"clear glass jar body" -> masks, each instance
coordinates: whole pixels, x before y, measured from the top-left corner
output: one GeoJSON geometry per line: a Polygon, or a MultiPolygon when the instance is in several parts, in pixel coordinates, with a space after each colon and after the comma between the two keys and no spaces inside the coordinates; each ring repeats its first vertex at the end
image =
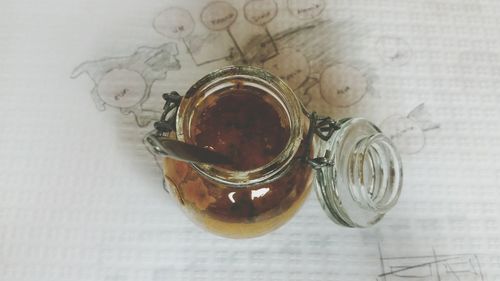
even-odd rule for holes
{"type": "Polygon", "coordinates": [[[164,172],[169,190],[177,199],[182,208],[192,220],[211,232],[223,236],[234,238],[245,238],[258,236],[274,230],[292,218],[302,205],[312,187],[312,169],[300,160],[294,160],[289,171],[277,179],[267,184],[260,184],[244,187],[235,187],[216,182],[198,173],[190,164],[167,158],[164,162],[164,172]]]}
{"type": "Polygon", "coordinates": [[[302,110],[301,104],[291,90],[280,80],[258,69],[251,68],[225,69],[214,73],[202,79],[189,90],[181,101],[176,118],[176,132],[169,136],[194,145],[194,132],[201,129],[195,126],[199,109],[209,102],[212,95],[223,95],[230,89],[248,90],[259,93],[259,97],[271,104],[280,112],[280,121],[290,134],[284,149],[269,163],[251,170],[243,171],[233,171],[218,167],[198,164],[190,164],[167,158],[164,159],[164,174],[170,190],[177,198],[182,207],[194,221],[210,231],[220,235],[235,238],[252,237],[264,234],[282,225],[296,213],[310,192],[313,182],[313,169],[303,160],[309,150],[304,146],[309,146],[304,137],[307,132],[309,123],[302,110]]]}
{"type": "MultiPolygon", "coordinates": [[[[218,235],[234,238],[254,237],[270,232],[287,222],[301,207],[314,185],[321,205],[331,219],[338,224],[350,227],[366,227],[378,222],[397,201],[401,188],[402,169],[399,157],[389,140],[381,134],[380,130],[366,120],[357,118],[327,123],[315,120],[315,115],[308,112],[287,85],[277,77],[261,69],[245,66],[232,66],[212,72],[193,85],[182,99],[175,115],[175,131],[168,133],[168,137],[184,142],[197,145],[195,137],[200,131],[214,129],[197,126],[200,108],[210,106],[210,97],[226,95],[228,89],[255,91],[279,112],[280,124],[287,129],[288,140],[280,153],[267,163],[249,170],[234,170],[213,165],[188,163],[164,157],[163,169],[166,183],[171,194],[175,196],[181,207],[192,220],[206,229],[218,235]],[[330,128],[320,127],[325,125],[334,125],[330,128]],[[323,132],[331,132],[326,137],[323,132]]],[[[251,152],[241,157],[252,157],[251,152]]]]}

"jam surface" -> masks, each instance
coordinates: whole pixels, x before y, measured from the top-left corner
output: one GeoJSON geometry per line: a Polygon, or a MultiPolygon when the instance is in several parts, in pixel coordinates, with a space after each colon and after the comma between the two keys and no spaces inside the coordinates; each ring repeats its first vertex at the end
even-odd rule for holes
{"type": "Polygon", "coordinates": [[[285,148],[290,135],[289,128],[281,120],[286,118],[285,112],[278,107],[275,100],[269,98],[255,89],[232,89],[225,92],[207,97],[194,116],[194,138],[191,142],[198,146],[210,149],[223,154],[231,160],[232,164],[223,168],[242,171],[254,169],[263,166],[271,161],[285,148]]]}

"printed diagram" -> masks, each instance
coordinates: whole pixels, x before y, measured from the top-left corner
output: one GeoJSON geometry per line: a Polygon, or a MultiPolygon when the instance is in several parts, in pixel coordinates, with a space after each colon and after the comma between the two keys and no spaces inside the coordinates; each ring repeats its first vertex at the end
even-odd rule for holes
{"type": "Polygon", "coordinates": [[[218,1],[207,4],[201,11],[200,21],[207,30],[206,34],[195,32],[196,25],[193,17],[188,10],[176,7],[169,8],[160,13],[153,21],[153,26],[157,32],[168,38],[181,41],[197,66],[219,61],[225,61],[232,64],[249,64],[263,67],[284,79],[298,93],[305,104],[315,110],[326,113],[333,107],[349,107],[360,101],[366,93],[373,92],[372,84],[376,78],[370,66],[357,58],[355,54],[347,51],[355,51],[356,44],[363,35],[354,33],[349,23],[339,23],[318,19],[327,4],[324,0],[307,1],[289,0],[287,3],[290,14],[305,23],[274,34],[269,31],[268,25],[278,16],[278,6],[274,0],[250,0],[243,5],[243,15],[247,22],[260,28],[262,32],[249,38],[248,43],[242,46],[234,37],[231,30],[238,16],[238,10],[226,2],[218,1]]]}
{"type": "Polygon", "coordinates": [[[430,281],[485,281],[481,268],[481,265],[477,256],[472,254],[439,255],[433,250],[433,254],[426,256],[390,257],[384,257],[379,247],[382,273],[377,276],[377,281],[400,281],[407,280],[430,281]]]}
{"type": "Polygon", "coordinates": [[[205,6],[200,16],[201,21],[210,32],[206,34],[193,34],[195,27],[195,22],[189,11],[181,8],[175,7],[168,8],[160,13],[153,21],[153,27],[157,32],[170,39],[180,40],[184,44],[194,63],[198,66],[217,61],[229,59],[228,48],[236,48],[243,58],[243,54],[239,48],[230,28],[235,21],[238,15],[238,11],[228,3],[220,1],[212,2],[205,6]],[[221,39],[222,35],[227,35],[231,42],[227,42],[228,40],[221,39]]]}
{"type": "MultiPolygon", "coordinates": [[[[124,114],[132,114],[138,126],[143,127],[158,119],[161,114],[160,109],[143,108],[150,98],[152,85],[157,81],[166,79],[168,71],[180,70],[181,66],[177,58],[179,45],[187,52],[196,66],[219,62],[230,64],[248,64],[263,67],[287,81],[308,108],[324,115],[332,115],[336,108],[352,107],[368,94],[375,93],[373,85],[377,78],[375,70],[359,54],[366,36],[364,29],[346,21],[339,22],[323,19],[322,14],[326,7],[326,0],[291,0],[283,1],[287,6],[286,10],[280,10],[275,0],[247,0],[240,8],[223,1],[208,2],[198,15],[193,15],[188,10],[178,7],[168,7],[151,20],[154,30],[166,38],[175,41],[156,47],[140,47],[131,56],[109,57],[83,63],[74,70],[71,77],[76,78],[85,73],[94,83],[91,96],[98,110],[103,111],[108,107],[117,109],[124,114]],[[295,21],[293,27],[273,32],[272,24],[284,11],[295,21]],[[249,28],[256,32],[245,33],[249,28]]],[[[420,150],[424,142],[405,144],[411,136],[430,129],[419,122],[418,113],[411,113],[406,117],[393,117],[387,120],[386,125],[395,124],[394,139],[404,145],[410,153],[420,150]]],[[[411,50],[403,40],[390,37],[381,37],[378,42],[381,55],[400,65],[405,63],[411,55],[411,50]]]]}
{"type": "MultiPolygon", "coordinates": [[[[279,54],[264,62],[260,66],[274,73],[286,81],[289,85],[300,97],[306,106],[311,110],[317,111],[322,114],[329,115],[333,107],[348,107],[357,103],[368,93],[374,93],[373,84],[377,78],[375,73],[368,63],[359,60],[355,55],[344,50],[356,50],[351,44],[355,45],[361,35],[354,33],[349,33],[349,28],[347,24],[323,20],[315,20],[304,26],[283,31],[275,35],[276,43],[279,47],[279,54]]],[[[263,39],[256,38],[248,48],[258,48],[263,39]]],[[[249,52],[264,54],[265,50],[249,52]]],[[[259,65],[258,60],[253,63],[259,65]]]]}
{"type": "MultiPolygon", "coordinates": [[[[353,31],[351,24],[344,22],[335,22],[317,18],[325,8],[325,1],[288,1],[288,7],[291,14],[307,22],[299,26],[286,29],[272,35],[266,27],[264,34],[254,35],[246,46],[242,48],[249,63],[266,69],[284,79],[292,89],[296,92],[307,107],[322,114],[329,115],[333,107],[349,107],[360,101],[366,93],[374,92],[372,86],[376,76],[368,63],[359,60],[356,54],[356,46],[364,35],[353,31]]],[[[234,55],[233,64],[241,63],[234,55]]]]}
{"type": "MultiPolygon", "coordinates": [[[[359,51],[366,36],[362,29],[349,22],[336,22],[320,18],[326,7],[326,0],[286,0],[287,12],[301,24],[276,32],[271,32],[270,25],[279,15],[279,8],[276,0],[250,0],[244,2],[241,8],[224,1],[213,1],[204,6],[199,15],[194,17],[188,10],[178,7],[170,7],[160,12],[153,20],[153,27],[158,33],[183,45],[196,66],[222,61],[231,64],[249,64],[262,67],[272,72],[288,82],[308,108],[325,115],[330,115],[338,108],[352,107],[367,95],[376,93],[373,86],[378,77],[373,67],[359,56],[359,51]],[[261,30],[256,34],[248,34],[245,43],[241,44],[234,35],[235,29],[246,30],[245,23],[254,29],[261,30]]],[[[150,109],[143,108],[143,104],[148,100],[152,85],[155,81],[165,79],[168,71],[181,69],[176,57],[178,52],[176,43],[167,43],[157,48],[145,47],[138,48],[135,53],[128,57],[107,58],[86,62],[75,69],[72,75],[73,79],[86,72],[96,86],[90,92],[98,110],[104,110],[107,106],[118,109],[124,114],[133,114],[138,126],[142,127],[157,119],[160,113],[150,109]]],[[[381,36],[374,45],[384,64],[400,66],[406,64],[410,59],[412,52],[410,47],[406,41],[397,37],[381,36]]],[[[410,151],[417,150],[418,142],[410,151]]]]}
{"type": "Polygon", "coordinates": [[[91,91],[91,96],[98,110],[103,111],[107,106],[118,109],[124,114],[133,114],[138,126],[143,127],[149,124],[151,121],[159,119],[161,112],[145,109],[141,105],[150,98],[151,87],[155,81],[165,79],[169,71],[180,69],[180,65],[176,57],[178,53],[177,47],[175,43],[167,43],[155,48],[149,47],[140,47],[130,56],[105,58],[98,60],[85,62],[75,68],[70,78],[76,78],[85,72],[94,83],[94,87],[91,91]]]}
{"type": "Polygon", "coordinates": [[[259,56],[259,60],[262,62],[275,56],[279,54],[278,48],[267,26],[267,24],[273,20],[277,16],[278,7],[276,3],[272,0],[253,0],[246,3],[244,7],[244,14],[247,21],[255,25],[262,27],[265,32],[265,36],[268,38],[268,42],[260,42],[263,49],[267,46],[271,46],[269,54],[262,53],[260,54],[253,54],[259,56]]]}
{"type": "Polygon", "coordinates": [[[439,124],[433,122],[430,115],[426,109],[424,103],[422,103],[412,110],[407,116],[395,115],[389,117],[383,121],[380,127],[383,132],[389,136],[401,153],[408,154],[415,154],[422,150],[425,146],[426,132],[440,128],[439,124]]]}
{"type": "Polygon", "coordinates": [[[320,92],[324,100],[331,105],[336,105],[340,107],[347,107],[354,104],[360,100],[368,90],[368,81],[360,70],[353,66],[341,64],[337,64],[327,68],[321,73],[320,80],[320,92]]]}
{"type": "Polygon", "coordinates": [[[314,18],[320,15],[323,11],[326,6],[325,0],[312,0],[308,1],[298,0],[288,0],[287,3],[289,12],[294,16],[300,19],[307,19],[314,18]]]}

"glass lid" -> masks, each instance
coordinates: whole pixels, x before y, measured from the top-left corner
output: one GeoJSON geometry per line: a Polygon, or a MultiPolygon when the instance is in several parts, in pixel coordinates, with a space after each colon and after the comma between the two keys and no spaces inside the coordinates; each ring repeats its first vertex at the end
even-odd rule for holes
{"type": "Polygon", "coordinates": [[[322,207],[330,218],[338,224],[351,227],[366,227],[376,223],[396,204],[402,188],[402,165],[400,157],[390,139],[383,134],[374,124],[362,118],[340,119],[338,129],[327,141],[319,139],[315,141],[316,150],[316,157],[321,156],[330,164],[316,168],[315,190],[322,207]]]}

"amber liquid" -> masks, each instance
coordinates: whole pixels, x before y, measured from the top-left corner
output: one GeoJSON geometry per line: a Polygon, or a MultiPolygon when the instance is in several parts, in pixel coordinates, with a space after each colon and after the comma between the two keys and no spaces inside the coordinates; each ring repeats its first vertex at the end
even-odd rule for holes
{"type": "MultiPolygon", "coordinates": [[[[232,187],[219,184],[197,173],[190,164],[169,159],[165,159],[165,175],[173,192],[177,195],[180,202],[194,220],[209,230],[223,236],[234,237],[250,237],[260,235],[270,231],[285,223],[301,206],[308,193],[312,181],[311,170],[301,159],[305,150],[301,146],[286,175],[270,183],[248,187],[232,187]]],[[[223,167],[234,170],[248,170],[258,168],[272,161],[285,147],[290,136],[290,130],[285,112],[273,98],[257,91],[245,89],[234,89],[208,97],[193,117],[192,131],[187,142],[219,152],[231,159],[233,163],[223,167]]]]}

